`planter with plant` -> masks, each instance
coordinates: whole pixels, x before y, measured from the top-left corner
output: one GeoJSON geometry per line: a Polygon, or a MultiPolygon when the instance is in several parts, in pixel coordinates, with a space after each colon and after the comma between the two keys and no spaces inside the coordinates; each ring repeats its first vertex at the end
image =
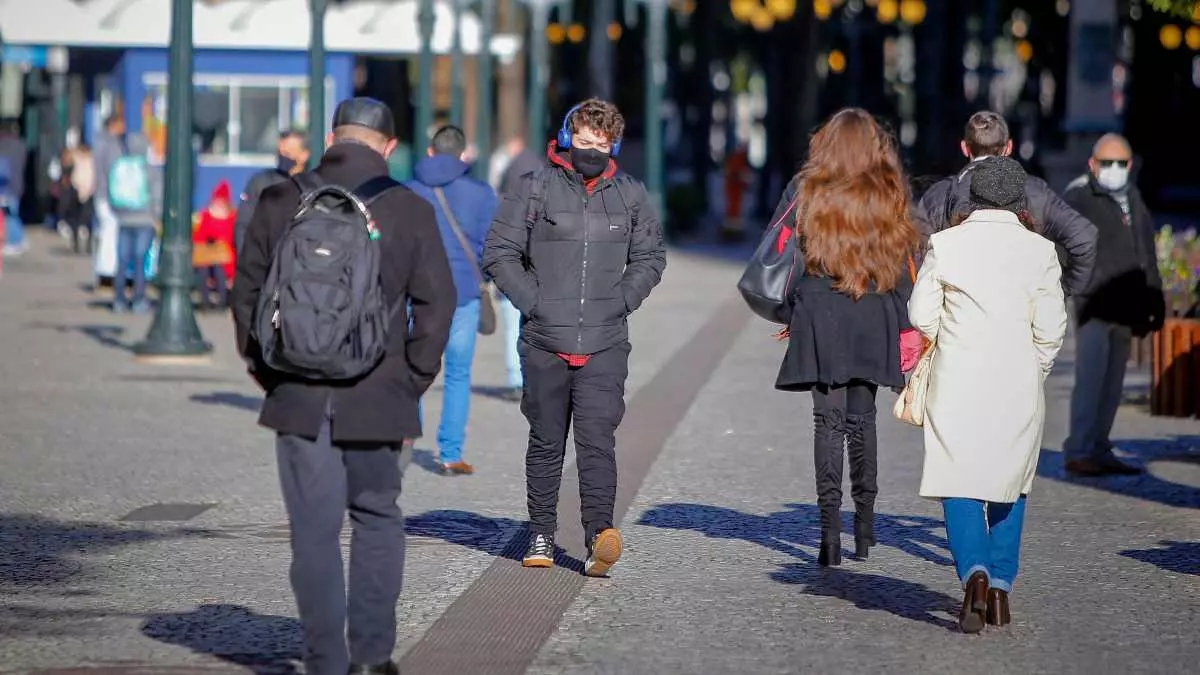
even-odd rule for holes
{"type": "Polygon", "coordinates": [[[1166,225],[1158,233],[1155,241],[1159,273],[1162,278],[1167,311],[1163,329],[1151,336],[1153,353],[1151,403],[1151,414],[1180,417],[1200,415],[1200,320],[1197,306],[1200,281],[1200,238],[1193,229],[1178,232],[1166,225]]]}

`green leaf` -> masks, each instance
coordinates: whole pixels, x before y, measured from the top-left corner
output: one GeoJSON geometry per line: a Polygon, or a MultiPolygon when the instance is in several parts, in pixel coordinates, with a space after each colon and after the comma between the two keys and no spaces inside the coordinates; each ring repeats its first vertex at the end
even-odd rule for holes
{"type": "Polygon", "coordinates": [[[1200,19],[1200,0],[1147,0],[1150,7],[1156,11],[1187,19],[1200,19]]]}

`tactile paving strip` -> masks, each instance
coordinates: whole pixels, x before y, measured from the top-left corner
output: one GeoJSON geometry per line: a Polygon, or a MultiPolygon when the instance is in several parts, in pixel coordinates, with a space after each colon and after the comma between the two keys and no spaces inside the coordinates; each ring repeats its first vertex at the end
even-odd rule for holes
{"type": "MultiPolygon", "coordinates": [[[[540,649],[556,628],[562,616],[587,580],[580,573],[584,550],[576,471],[565,469],[559,504],[559,531],[556,538],[566,552],[552,569],[525,569],[519,564],[529,538],[524,529],[511,539],[501,554],[403,657],[400,670],[417,675],[521,675],[528,669],[540,649]]],[[[620,522],[658,455],[720,362],[751,318],[739,296],[724,301],[704,325],[630,401],[627,413],[617,433],[619,483],[613,521],[620,522]]]]}

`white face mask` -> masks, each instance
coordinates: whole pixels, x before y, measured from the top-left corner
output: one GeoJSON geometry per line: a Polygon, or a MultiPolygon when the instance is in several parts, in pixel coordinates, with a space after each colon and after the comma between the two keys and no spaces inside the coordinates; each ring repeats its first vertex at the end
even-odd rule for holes
{"type": "Polygon", "coordinates": [[[1101,168],[1097,175],[1097,182],[1103,187],[1110,190],[1119,190],[1125,188],[1128,182],[1129,174],[1129,168],[1113,165],[1101,168]]]}

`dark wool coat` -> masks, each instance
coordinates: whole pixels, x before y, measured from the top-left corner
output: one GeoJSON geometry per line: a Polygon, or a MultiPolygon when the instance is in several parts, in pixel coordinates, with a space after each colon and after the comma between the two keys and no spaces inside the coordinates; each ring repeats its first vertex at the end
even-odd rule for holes
{"type": "MultiPolygon", "coordinates": [[[[262,361],[261,350],[250,334],[260,293],[279,242],[299,204],[300,192],[295,182],[290,180],[266,188],[256,208],[240,253],[231,303],[237,331],[238,349],[267,395],[258,423],[281,433],[316,439],[328,407],[332,408],[332,438],[335,443],[399,444],[403,439],[421,436],[417,404],[438,373],[458,298],[432,206],[406,187],[398,186],[380,196],[370,209],[381,233],[381,283],[388,305],[405,300],[390,325],[386,357],[373,371],[357,381],[334,386],[302,380],[268,368],[262,361]]],[[[327,150],[316,172],[328,183],[354,189],[374,178],[388,174],[388,165],[380,154],[363,145],[343,141],[327,150]]]]}
{"type": "Polygon", "coordinates": [[[906,307],[912,288],[912,278],[905,270],[897,288],[885,294],[869,293],[857,300],[835,289],[833,279],[801,275],[793,284],[789,344],[776,381],[776,389],[788,391],[808,391],[816,385],[840,386],[856,380],[871,382],[884,387],[899,388],[906,384],[900,369],[899,334],[910,327],[906,307]]]}

